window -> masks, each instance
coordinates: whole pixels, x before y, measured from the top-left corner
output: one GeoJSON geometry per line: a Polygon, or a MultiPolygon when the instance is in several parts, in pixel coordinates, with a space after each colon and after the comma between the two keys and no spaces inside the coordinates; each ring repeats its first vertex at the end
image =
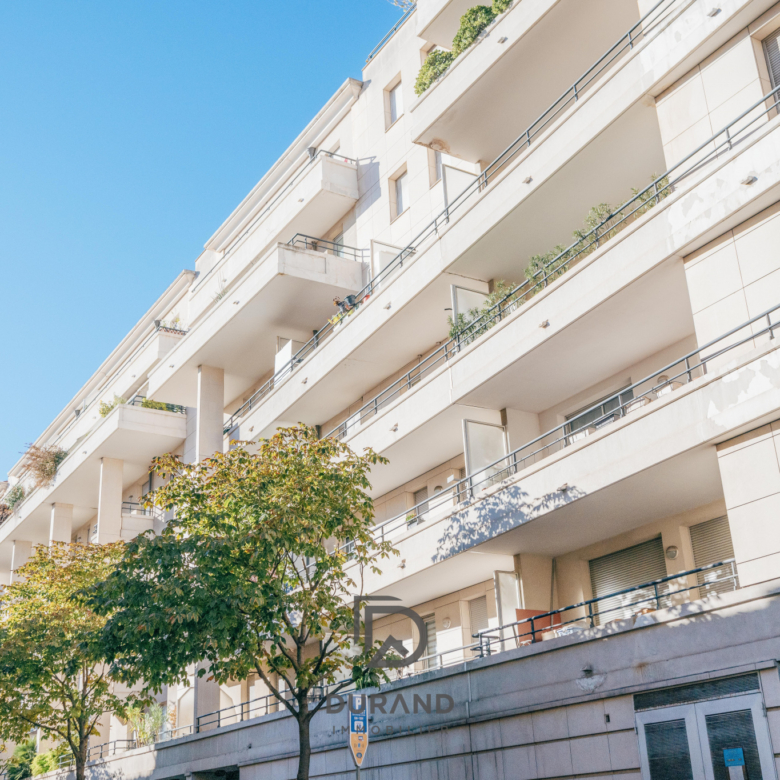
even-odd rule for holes
{"type": "Polygon", "coordinates": [[[398,82],[388,93],[389,101],[389,125],[394,124],[403,114],[402,82],[398,82]]]}
{"type": "Polygon", "coordinates": [[[618,419],[619,413],[613,415],[608,413],[618,409],[622,405],[627,403],[633,399],[633,391],[629,389],[618,395],[610,396],[587,406],[588,412],[579,411],[567,417],[566,434],[573,434],[579,431],[584,431],[592,427],[597,429],[618,419]]]}
{"type": "Polygon", "coordinates": [[[443,156],[441,151],[430,149],[428,149],[428,161],[430,185],[432,187],[442,180],[443,164],[443,156]]]}
{"type": "Polygon", "coordinates": [[[417,506],[416,513],[417,517],[422,520],[421,515],[424,515],[428,509],[428,489],[427,486],[413,493],[413,497],[414,505],[417,506]]]}
{"type": "Polygon", "coordinates": [[[469,609],[471,634],[474,635],[481,631],[489,628],[489,623],[487,605],[487,597],[483,596],[469,601],[469,609]]]}
{"type": "Polygon", "coordinates": [[[392,181],[392,193],[394,196],[394,204],[392,216],[396,218],[402,214],[409,206],[408,181],[408,175],[405,171],[392,181]]]}
{"type": "Polygon", "coordinates": [[[333,248],[334,254],[340,257],[344,257],[344,237],[343,233],[341,233],[333,239],[333,248]]]}
{"type": "Polygon", "coordinates": [[[434,615],[430,615],[423,618],[426,629],[426,648],[424,654],[426,658],[425,663],[425,669],[433,669],[438,668],[440,664],[440,660],[437,655],[437,647],[436,624],[434,615]]]}
{"type": "Polygon", "coordinates": [[[470,486],[474,491],[478,492],[511,474],[507,469],[508,462],[502,459],[507,453],[507,446],[505,429],[501,426],[471,421],[463,421],[464,447],[468,474],[471,475],[470,486]]]}

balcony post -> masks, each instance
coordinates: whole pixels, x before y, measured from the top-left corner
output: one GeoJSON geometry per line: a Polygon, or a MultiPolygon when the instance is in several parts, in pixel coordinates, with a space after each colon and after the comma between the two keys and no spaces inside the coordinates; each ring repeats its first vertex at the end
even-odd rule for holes
{"type": "Polygon", "coordinates": [[[224,439],[223,433],[224,417],[224,369],[200,365],[198,369],[194,461],[199,462],[211,456],[216,452],[222,452],[224,439]]]}
{"type": "Polygon", "coordinates": [[[11,555],[11,563],[10,582],[12,583],[19,580],[14,573],[27,562],[32,552],[32,542],[24,540],[14,540],[11,555]]]}
{"type": "Polygon", "coordinates": [[[49,547],[54,542],[70,543],[72,532],[73,506],[74,505],[54,502],[51,506],[49,536],[49,547]]]}
{"type": "Polygon", "coordinates": [[[123,484],[123,460],[105,457],[101,459],[99,483],[97,526],[94,541],[101,544],[117,541],[121,538],[121,515],[123,484]]]}

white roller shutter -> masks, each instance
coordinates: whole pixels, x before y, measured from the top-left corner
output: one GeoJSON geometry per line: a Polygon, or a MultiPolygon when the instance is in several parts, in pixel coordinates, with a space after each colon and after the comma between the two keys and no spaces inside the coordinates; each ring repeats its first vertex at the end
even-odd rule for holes
{"type": "Polygon", "coordinates": [[[487,604],[487,596],[483,596],[469,601],[470,622],[471,632],[473,635],[489,627],[487,604]]]}
{"type": "Polygon", "coordinates": [[[767,36],[763,43],[766,60],[770,76],[772,87],[775,88],[780,84],[780,29],[767,36]]]}
{"type": "MultiPolygon", "coordinates": [[[[660,536],[645,542],[593,560],[589,561],[593,598],[602,598],[619,591],[659,579],[667,576],[662,540],[660,536]]],[[[628,617],[643,607],[655,608],[655,601],[642,602],[643,599],[652,598],[655,592],[651,588],[644,591],[637,591],[622,595],[607,598],[594,605],[594,612],[598,613],[597,622],[603,623],[628,617]]]]}
{"type": "MultiPolygon", "coordinates": [[[[729,524],[727,515],[706,521],[690,527],[690,533],[695,567],[700,567],[734,558],[734,553],[729,524]]],[[[702,587],[702,597],[711,593],[720,593],[733,590],[737,583],[732,579],[725,579],[733,574],[732,565],[697,573],[698,584],[702,587]]]]}

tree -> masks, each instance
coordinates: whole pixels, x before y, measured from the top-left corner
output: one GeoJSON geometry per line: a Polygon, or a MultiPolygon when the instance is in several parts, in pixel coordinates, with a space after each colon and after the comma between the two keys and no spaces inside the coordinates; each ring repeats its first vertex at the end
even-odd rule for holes
{"type": "Polygon", "coordinates": [[[97,663],[96,651],[106,620],[74,597],[84,589],[107,577],[121,556],[121,543],[101,546],[87,546],[54,542],[51,547],[38,546],[27,563],[17,571],[18,581],[5,587],[0,615],[0,737],[17,741],[28,738],[30,731],[36,728],[67,745],[74,758],[78,780],[83,780],[89,737],[96,733],[97,720],[106,711],[124,712],[125,702],[112,693],[112,681],[104,664],[97,663]]]}
{"type": "Polygon", "coordinates": [[[259,444],[253,454],[240,442],[229,452],[190,466],[169,455],[156,459],[152,469],[170,480],[152,494],[151,503],[176,514],[157,537],[148,532],[131,541],[117,570],[93,589],[90,604],[108,619],[104,632],[104,651],[113,673],[130,684],[143,679],[152,690],[187,680],[187,666],[200,663],[199,675],[205,675],[204,660],[217,684],[258,674],[275,698],[296,718],[300,744],[298,780],[309,778],[311,720],[325,703],[325,687],[333,694],[350,685],[350,670],[355,679],[379,681],[377,670],[367,668],[364,648],[351,649],[353,595],[362,595],[365,567],[377,572],[376,562],[391,553],[391,545],[372,538],[373,502],[367,494],[370,466],[386,461],[369,450],[358,456],[336,439],[319,439],[312,427],[287,428],[259,444]],[[338,545],[348,539],[348,551],[338,545]]]}

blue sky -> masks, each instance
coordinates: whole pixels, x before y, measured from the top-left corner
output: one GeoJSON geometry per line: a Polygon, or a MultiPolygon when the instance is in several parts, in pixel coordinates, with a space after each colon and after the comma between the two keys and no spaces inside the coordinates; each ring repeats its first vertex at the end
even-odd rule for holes
{"type": "Polygon", "coordinates": [[[401,15],[388,0],[341,0],[335,3],[220,0],[118,0],[41,2],[25,0],[0,4],[0,268],[2,360],[0,391],[0,478],[60,410],[182,268],[191,268],[205,241],[346,78],[359,78],[366,55],[401,15]]]}

